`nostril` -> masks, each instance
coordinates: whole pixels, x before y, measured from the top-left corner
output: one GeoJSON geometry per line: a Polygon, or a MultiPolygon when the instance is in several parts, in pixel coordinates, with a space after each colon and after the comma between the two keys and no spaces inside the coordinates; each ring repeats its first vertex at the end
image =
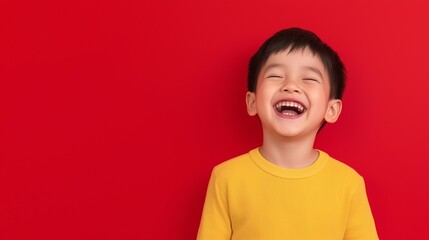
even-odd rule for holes
{"type": "Polygon", "coordinates": [[[285,87],[281,89],[283,90],[281,91],[288,92],[295,92],[299,93],[300,92],[299,89],[295,88],[285,87]]]}
{"type": "Polygon", "coordinates": [[[295,81],[285,81],[281,88],[281,91],[286,92],[291,92],[289,93],[296,92],[300,92],[300,91],[299,87],[295,81]]]}

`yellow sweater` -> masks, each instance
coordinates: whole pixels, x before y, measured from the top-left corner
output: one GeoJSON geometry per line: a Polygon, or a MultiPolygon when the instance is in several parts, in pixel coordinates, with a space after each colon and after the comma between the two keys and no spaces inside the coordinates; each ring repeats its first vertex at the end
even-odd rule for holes
{"type": "Polygon", "coordinates": [[[214,168],[209,184],[197,240],[287,240],[335,240],[350,239],[369,240],[378,239],[374,222],[368,202],[363,178],[350,167],[330,157],[325,153],[319,150],[319,157],[315,163],[305,168],[299,169],[288,169],[277,166],[263,158],[258,149],[254,149],[248,153],[225,162],[214,168]]]}

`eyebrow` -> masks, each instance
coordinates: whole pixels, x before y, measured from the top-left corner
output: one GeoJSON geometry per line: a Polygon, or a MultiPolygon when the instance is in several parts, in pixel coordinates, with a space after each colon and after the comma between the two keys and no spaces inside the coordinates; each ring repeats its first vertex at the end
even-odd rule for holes
{"type": "MultiPolygon", "coordinates": [[[[308,66],[304,66],[303,69],[311,71],[317,74],[323,79],[323,75],[319,69],[315,67],[308,66]]],[[[284,68],[285,66],[285,65],[277,63],[272,63],[265,67],[265,71],[270,70],[268,69],[279,67],[284,68]]]]}
{"type": "Polygon", "coordinates": [[[309,66],[304,66],[303,68],[307,70],[309,70],[317,74],[323,79],[323,76],[320,70],[317,68],[309,66]]]}
{"type": "Polygon", "coordinates": [[[286,66],[282,64],[271,63],[273,64],[269,64],[269,65],[265,67],[265,71],[272,68],[280,67],[284,68],[286,66]]]}

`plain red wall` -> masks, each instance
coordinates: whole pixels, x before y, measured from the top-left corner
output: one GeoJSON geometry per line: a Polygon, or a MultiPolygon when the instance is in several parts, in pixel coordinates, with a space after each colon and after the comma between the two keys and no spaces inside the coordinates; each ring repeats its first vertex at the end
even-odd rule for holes
{"type": "Polygon", "coordinates": [[[25,1],[1,0],[0,8],[0,239],[195,239],[210,171],[218,163],[256,147],[261,143],[260,127],[256,118],[248,117],[245,110],[246,74],[248,58],[264,40],[281,28],[296,26],[311,29],[337,50],[347,66],[349,76],[344,101],[344,110],[339,122],[322,130],[316,145],[356,169],[365,177],[369,197],[381,239],[429,239],[429,119],[428,78],[429,60],[429,2],[412,0],[388,1],[350,1],[336,0],[314,1],[139,1],[25,1]]]}

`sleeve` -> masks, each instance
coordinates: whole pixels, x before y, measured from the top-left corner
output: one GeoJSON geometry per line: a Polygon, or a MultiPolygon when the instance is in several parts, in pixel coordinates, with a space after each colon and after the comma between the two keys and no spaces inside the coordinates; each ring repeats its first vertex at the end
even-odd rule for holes
{"type": "Polygon", "coordinates": [[[228,206],[227,194],[225,185],[222,185],[220,179],[216,175],[216,169],[214,169],[209,182],[205,201],[201,220],[197,236],[197,240],[230,240],[232,233],[231,223],[228,206]]]}
{"type": "Polygon", "coordinates": [[[349,217],[344,239],[347,240],[379,240],[377,233],[373,217],[371,211],[366,192],[364,180],[360,177],[356,188],[352,194],[351,199],[349,213],[349,217]]]}

